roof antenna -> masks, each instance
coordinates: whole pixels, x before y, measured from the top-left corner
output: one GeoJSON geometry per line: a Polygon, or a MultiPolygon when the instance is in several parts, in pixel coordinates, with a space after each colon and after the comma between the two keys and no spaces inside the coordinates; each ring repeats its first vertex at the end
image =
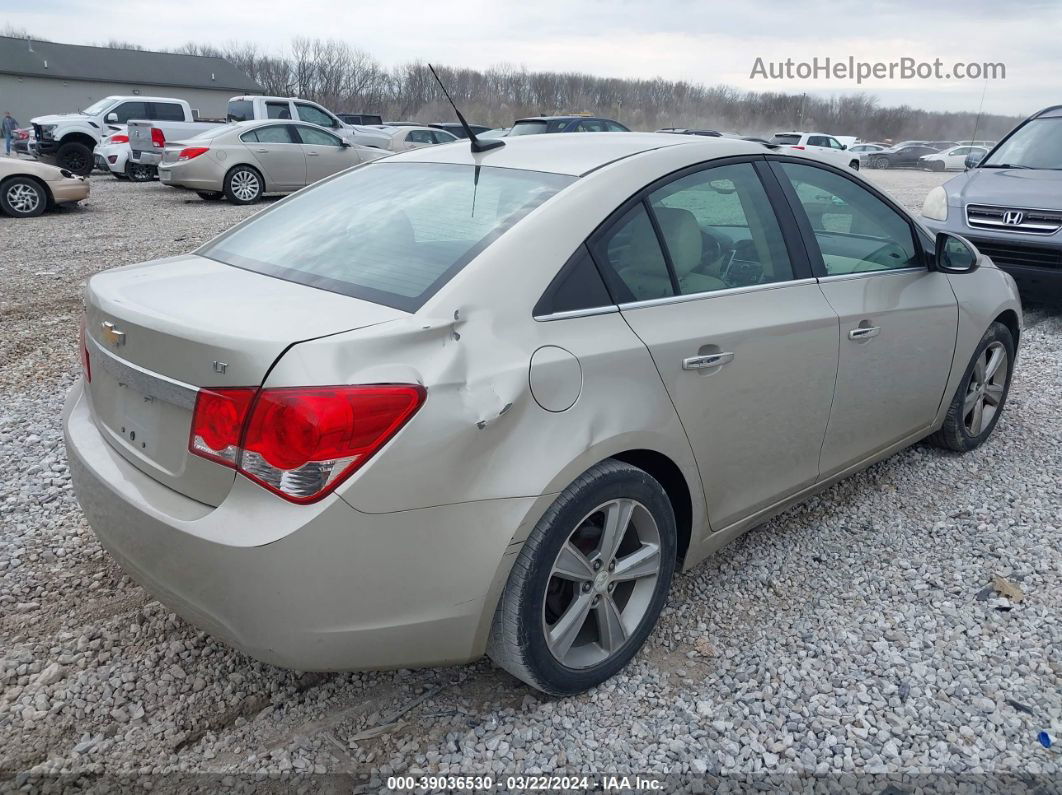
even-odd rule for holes
{"type": "Polygon", "coordinates": [[[477,138],[475,134],[457,107],[435,70],[433,66],[429,63],[429,68],[444,94],[447,99],[453,108],[458,119],[471,143],[471,150],[478,153],[505,146],[505,141],[499,139],[490,139],[483,141],[477,138]]]}

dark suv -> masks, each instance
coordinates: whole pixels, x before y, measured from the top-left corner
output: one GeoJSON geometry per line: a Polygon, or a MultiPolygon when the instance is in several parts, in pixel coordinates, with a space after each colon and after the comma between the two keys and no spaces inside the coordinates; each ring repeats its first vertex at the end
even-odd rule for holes
{"type": "Polygon", "coordinates": [[[615,121],[603,118],[583,116],[542,116],[520,119],[515,121],[507,137],[532,134],[551,133],[586,132],[631,132],[628,128],[615,121]]]}
{"type": "Polygon", "coordinates": [[[999,267],[1011,273],[1025,291],[1039,297],[1062,298],[1062,104],[1040,111],[1019,124],[977,164],[972,157],[967,159],[967,171],[927,194],[922,213],[926,224],[935,230],[944,230],[966,236],[999,267]]]}

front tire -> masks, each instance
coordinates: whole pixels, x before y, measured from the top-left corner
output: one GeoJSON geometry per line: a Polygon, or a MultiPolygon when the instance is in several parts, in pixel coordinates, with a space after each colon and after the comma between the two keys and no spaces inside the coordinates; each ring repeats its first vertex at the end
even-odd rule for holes
{"type": "Polygon", "coordinates": [[[224,185],[225,196],[234,204],[245,205],[251,204],[261,199],[264,192],[264,181],[260,172],[249,166],[241,165],[235,167],[229,171],[225,178],[224,185]]]}
{"type": "Polygon", "coordinates": [[[48,195],[46,190],[32,178],[20,176],[15,176],[0,184],[0,206],[4,213],[16,218],[25,218],[38,216],[42,214],[48,205],[48,195]]]}
{"type": "Polygon", "coordinates": [[[515,562],[495,614],[488,645],[488,654],[498,666],[535,688],[554,696],[574,695],[602,683],[623,668],[640,649],[655,624],[667,596],[676,562],[677,532],[673,508],[662,486],[645,471],[611,458],[589,469],[561,494],[534,528],[515,562]]]}
{"type": "Polygon", "coordinates": [[[889,168],[889,161],[885,158],[879,158],[872,159],[871,166],[876,169],[885,169],[889,168]]]}
{"type": "Polygon", "coordinates": [[[962,453],[975,449],[989,437],[1000,418],[1009,392],[1016,352],[1014,338],[1008,327],[996,321],[990,327],[979,343],[952,400],[942,428],[928,439],[936,446],[962,453]]]}
{"type": "Polygon", "coordinates": [[[86,145],[80,142],[72,141],[61,145],[56,152],[56,160],[59,167],[64,168],[73,173],[82,176],[87,176],[93,171],[94,163],[92,150],[86,145]]]}

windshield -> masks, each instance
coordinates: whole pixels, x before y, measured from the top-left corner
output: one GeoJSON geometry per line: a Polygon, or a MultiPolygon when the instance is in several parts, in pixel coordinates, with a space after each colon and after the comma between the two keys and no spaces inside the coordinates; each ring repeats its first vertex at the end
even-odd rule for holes
{"type": "Polygon", "coordinates": [[[1062,169],[1062,118],[1042,118],[1033,120],[1022,126],[981,163],[981,167],[1010,167],[1057,170],[1062,169]]]}
{"type": "Polygon", "coordinates": [[[100,114],[105,109],[114,103],[116,97],[106,97],[94,103],[87,108],[80,112],[84,115],[95,116],[100,114]]]}
{"type": "Polygon", "coordinates": [[[201,255],[233,266],[414,312],[462,268],[516,222],[576,179],[568,175],[469,165],[422,163],[373,163],[312,187],[264,212],[198,251],[201,255]]]}

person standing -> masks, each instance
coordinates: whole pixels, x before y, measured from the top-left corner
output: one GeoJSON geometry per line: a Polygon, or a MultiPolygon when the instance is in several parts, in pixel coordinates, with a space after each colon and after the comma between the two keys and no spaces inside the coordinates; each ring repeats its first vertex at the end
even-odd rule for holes
{"type": "Polygon", "coordinates": [[[5,154],[10,156],[12,147],[12,143],[15,131],[18,127],[18,122],[11,116],[10,112],[5,112],[3,117],[0,121],[0,131],[3,135],[5,144],[5,154]]]}

